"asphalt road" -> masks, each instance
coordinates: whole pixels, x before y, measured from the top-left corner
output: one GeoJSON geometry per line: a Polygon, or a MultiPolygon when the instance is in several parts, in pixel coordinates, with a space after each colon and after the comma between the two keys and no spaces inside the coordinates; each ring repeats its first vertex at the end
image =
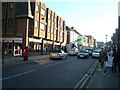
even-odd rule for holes
{"type": "Polygon", "coordinates": [[[76,56],[70,56],[66,59],[62,60],[53,60],[53,61],[48,63],[34,62],[27,63],[14,65],[10,66],[6,66],[2,68],[3,70],[3,75],[2,79],[3,83],[2,82],[3,88],[73,88],[82,78],[89,70],[95,62],[98,59],[92,59],[91,57],[88,59],[77,59],[76,56]]]}

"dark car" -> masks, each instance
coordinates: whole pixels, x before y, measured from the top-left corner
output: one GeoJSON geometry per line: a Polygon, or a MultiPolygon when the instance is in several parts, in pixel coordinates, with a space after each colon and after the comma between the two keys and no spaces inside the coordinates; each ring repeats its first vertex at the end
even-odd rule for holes
{"type": "Polygon", "coordinates": [[[94,48],[87,48],[85,49],[89,51],[89,55],[92,55],[93,49],[94,48]]]}
{"type": "Polygon", "coordinates": [[[77,58],[89,58],[89,51],[87,50],[79,50],[81,51],[77,54],[77,58]]]}

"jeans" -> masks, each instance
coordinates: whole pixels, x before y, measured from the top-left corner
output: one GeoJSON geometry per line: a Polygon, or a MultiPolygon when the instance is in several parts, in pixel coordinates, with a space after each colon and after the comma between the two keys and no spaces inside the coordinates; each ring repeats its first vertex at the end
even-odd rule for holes
{"type": "Polygon", "coordinates": [[[106,67],[104,71],[105,74],[110,75],[111,75],[112,71],[112,67],[106,67]]]}

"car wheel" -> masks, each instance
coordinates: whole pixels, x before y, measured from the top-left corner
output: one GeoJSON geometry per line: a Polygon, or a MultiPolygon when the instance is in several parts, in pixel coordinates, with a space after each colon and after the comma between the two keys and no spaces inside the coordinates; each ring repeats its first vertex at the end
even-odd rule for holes
{"type": "Polygon", "coordinates": [[[64,58],[64,56],[63,56],[59,59],[63,60],[64,58]]]}
{"type": "Polygon", "coordinates": [[[90,56],[86,57],[89,58],[89,57],[90,56]]]}
{"type": "Polygon", "coordinates": [[[77,56],[77,60],[78,59],[81,57],[77,56]]]}
{"type": "Polygon", "coordinates": [[[67,59],[67,54],[65,58],[67,59]]]}

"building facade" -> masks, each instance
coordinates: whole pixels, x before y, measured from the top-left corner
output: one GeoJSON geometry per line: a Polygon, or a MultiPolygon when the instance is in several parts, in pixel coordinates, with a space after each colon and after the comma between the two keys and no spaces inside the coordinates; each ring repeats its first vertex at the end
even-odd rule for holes
{"type": "Polygon", "coordinates": [[[22,50],[26,47],[28,47],[31,52],[35,51],[36,52],[41,52],[42,55],[44,52],[48,52],[52,51],[54,47],[60,48],[65,47],[67,40],[66,24],[64,19],[63,19],[59,16],[53,11],[44,4],[45,3],[39,2],[33,2],[27,1],[29,2],[3,2],[2,5],[2,37],[4,44],[5,51],[6,55],[8,53],[13,55],[17,53],[19,49],[22,50]]]}
{"type": "Polygon", "coordinates": [[[93,48],[94,46],[94,37],[91,35],[85,35],[88,39],[88,47],[89,47],[93,48]]]}
{"type": "Polygon", "coordinates": [[[74,48],[79,48],[79,46],[78,43],[79,45],[78,41],[78,37],[82,36],[81,35],[76,29],[73,28],[75,27],[70,27],[66,26],[67,34],[67,45],[66,43],[67,50],[74,48]]]}

